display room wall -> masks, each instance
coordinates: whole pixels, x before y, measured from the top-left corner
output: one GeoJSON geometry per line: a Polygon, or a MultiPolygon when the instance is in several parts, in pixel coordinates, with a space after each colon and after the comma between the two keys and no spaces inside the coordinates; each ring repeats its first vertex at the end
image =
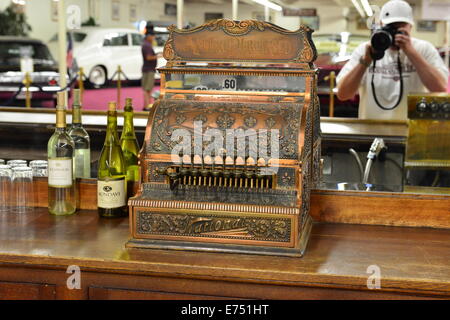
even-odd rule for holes
{"type": "MultiPolygon", "coordinates": [[[[81,10],[82,21],[84,21],[91,15],[95,17],[98,24],[103,27],[123,27],[134,28],[137,22],[143,20],[149,20],[166,21],[176,23],[176,15],[165,15],[165,4],[176,4],[176,0],[65,0],[66,6],[77,4],[81,10]],[[111,19],[111,6],[113,1],[119,4],[119,16],[117,20],[111,19]],[[130,8],[132,4],[136,9],[136,21],[131,21],[130,16],[130,8]]],[[[359,15],[348,0],[350,12],[345,18],[344,13],[344,7],[329,3],[313,1],[301,1],[301,8],[316,8],[320,21],[320,28],[314,32],[320,34],[334,33],[346,30],[355,34],[369,35],[369,29],[361,29],[356,26],[359,15]]],[[[52,3],[55,0],[36,0],[27,1],[25,11],[27,15],[28,22],[33,28],[30,36],[47,42],[55,33],[57,29],[57,21],[53,20],[51,14],[52,3]]],[[[221,4],[211,4],[200,2],[185,1],[184,8],[184,22],[199,25],[204,23],[205,13],[222,13],[224,18],[231,18],[231,1],[225,1],[221,4]]],[[[445,39],[445,22],[439,20],[436,25],[436,32],[419,32],[414,28],[413,35],[419,38],[426,39],[438,47],[443,46],[445,39]]],[[[261,15],[264,11],[263,7],[248,0],[244,3],[239,1],[238,19],[253,19],[257,13],[261,15]]],[[[286,17],[280,12],[270,10],[272,22],[285,28],[293,30],[297,29],[300,22],[300,17],[286,17]]],[[[414,7],[416,20],[421,20],[421,6],[417,4],[414,7]]],[[[11,1],[3,0],[0,4],[0,9],[4,9],[11,1]]],[[[373,2],[380,6],[386,1],[382,0],[373,2]]]]}

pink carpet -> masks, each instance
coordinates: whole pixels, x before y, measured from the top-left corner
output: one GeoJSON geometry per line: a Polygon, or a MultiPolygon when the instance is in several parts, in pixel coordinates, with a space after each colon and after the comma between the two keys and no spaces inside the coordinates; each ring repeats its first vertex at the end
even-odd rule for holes
{"type": "MultiPolygon", "coordinates": [[[[117,88],[103,88],[101,89],[87,89],[84,91],[84,95],[83,99],[84,109],[91,110],[106,111],[107,109],[108,102],[113,101],[117,101],[117,88]]],[[[123,108],[126,98],[132,98],[133,100],[134,109],[137,111],[142,111],[143,107],[143,92],[141,87],[123,87],[121,93],[121,102],[120,107],[123,108]]],[[[160,86],[154,86],[153,92],[160,90],[160,86]]],[[[447,92],[450,93],[450,76],[449,78],[447,92]]],[[[53,105],[49,105],[45,104],[44,107],[53,107],[53,105]]],[[[69,102],[69,106],[73,105],[72,104],[72,98],[69,102]]]]}
{"type": "MultiPolygon", "coordinates": [[[[101,89],[85,89],[83,97],[83,109],[88,110],[107,111],[108,102],[113,101],[117,101],[117,88],[103,88],[101,89]]],[[[143,92],[141,87],[126,87],[121,89],[121,100],[120,107],[122,110],[125,103],[125,98],[132,98],[133,102],[134,110],[138,111],[142,111],[144,102],[143,92]]],[[[152,92],[159,91],[160,87],[159,86],[155,86],[152,92]]],[[[70,107],[72,104],[72,98],[69,102],[70,107]]]]}

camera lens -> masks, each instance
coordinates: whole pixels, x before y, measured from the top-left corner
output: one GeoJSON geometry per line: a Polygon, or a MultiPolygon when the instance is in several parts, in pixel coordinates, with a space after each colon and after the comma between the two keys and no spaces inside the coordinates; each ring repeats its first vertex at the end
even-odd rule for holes
{"type": "Polygon", "coordinates": [[[384,51],[390,47],[392,43],[392,38],[391,34],[383,30],[379,30],[374,33],[371,38],[371,44],[372,48],[376,51],[384,51]]]}

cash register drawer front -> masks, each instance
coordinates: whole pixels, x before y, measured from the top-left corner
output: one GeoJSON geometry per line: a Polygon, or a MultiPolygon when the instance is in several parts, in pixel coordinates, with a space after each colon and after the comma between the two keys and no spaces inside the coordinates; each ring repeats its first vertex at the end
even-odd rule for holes
{"type": "Polygon", "coordinates": [[[216,212],[201,210],[169,209],[163,208],[133,207],[132,218],[133,229],[132,234],[134,239],[173,240],[196,242],[205,242],[229,244],[294,248],[297,235],[299,215],[287,214],[280,214],[220,211],[216,212]]]}

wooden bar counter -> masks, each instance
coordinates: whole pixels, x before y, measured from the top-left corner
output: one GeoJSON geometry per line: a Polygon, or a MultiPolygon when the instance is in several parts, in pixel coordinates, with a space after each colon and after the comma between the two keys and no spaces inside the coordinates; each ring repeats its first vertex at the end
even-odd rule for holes
{"type": "Polygon", "coordinates": [[[0,298],[7,299],[219,299],[223,298],[266,299],[397,299],[450,298],[450,229],[441,229],[322,223],[315,223],[305,256],[300,258],[162,250],[125,249],[124,245],[129,237],[129,224],[126,218],[110,220],[99,218],[96,211],[82,210],[73,216],[63,217],[50,216],[45,208],[36,208],[31,212],[18,214],[10,212],[0,213],[0,298]],[[66,283],[71,274],[67,272],[68,266],[78,266],[81,271],[81,288],[69,290],[66,283]],[[381,274],[380,289],[368,289],[367,285],[373,266],[379,267],[381,274]]]}

